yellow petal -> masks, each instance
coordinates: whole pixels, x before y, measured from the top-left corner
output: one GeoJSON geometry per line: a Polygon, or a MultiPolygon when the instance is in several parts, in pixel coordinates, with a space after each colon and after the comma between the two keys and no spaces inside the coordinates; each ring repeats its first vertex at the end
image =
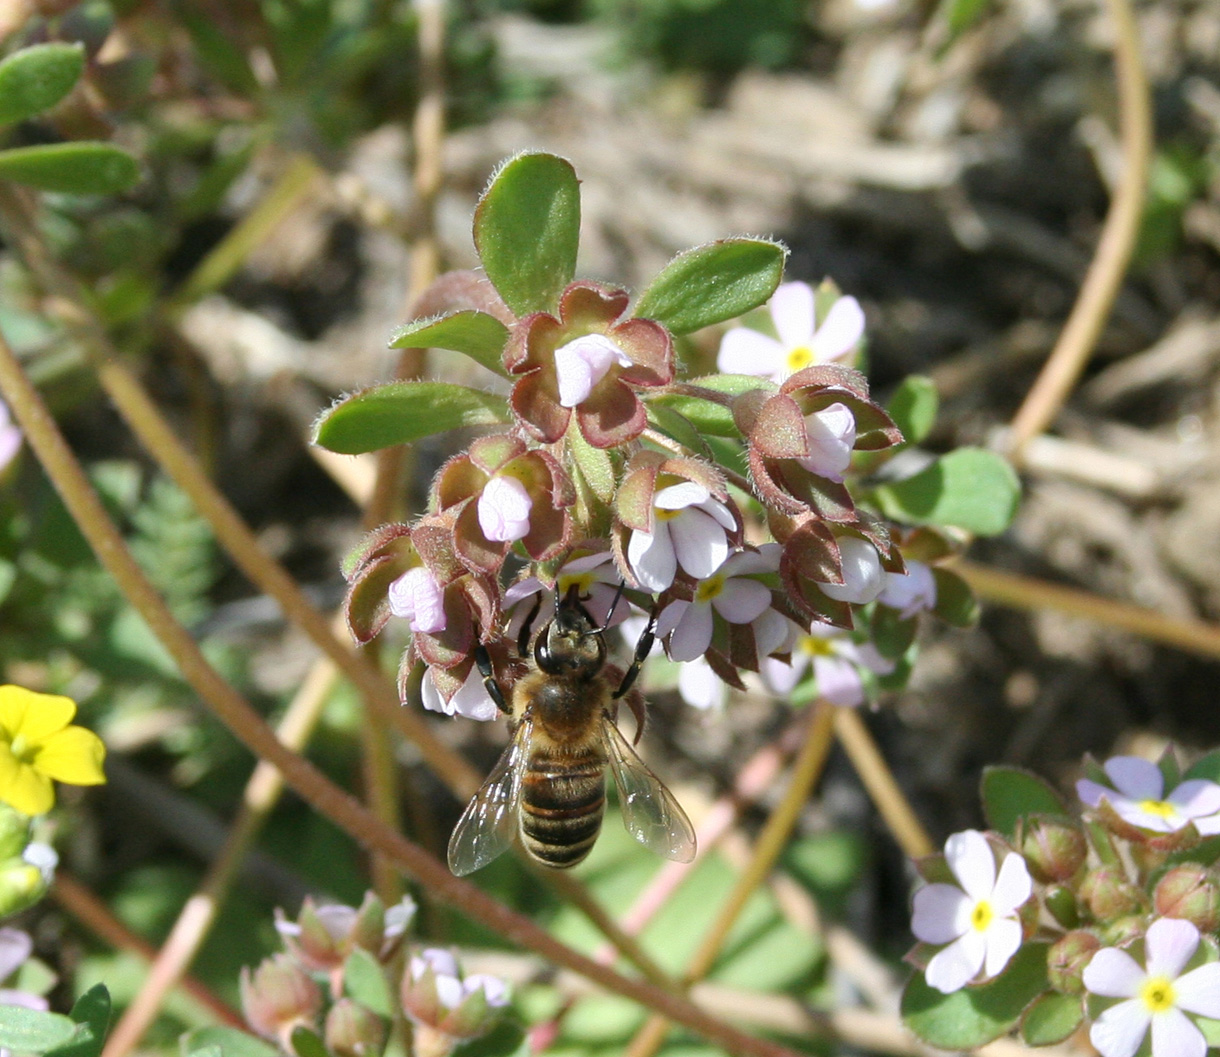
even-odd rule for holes
{"type": "Polygon", "coordinates": [[[95,734],[81,726],[70,726],[51,735],[43,744],[32,761],[32,765],[41,773],[62,782],[79,785],[101,784],[106,781],[102,766],[105,754],[104,742],[95,734]]]}
{"type": "Polygon", "coordinates": [[[0,746],[0,799],[26,815],[40,815],[50,810],[54,803],[54,794],[50,779],[16,760],[5,746],[0,746]]]}
{"type": "Polygon", "coordinates": [[[30,744],[36,744],[68,725],[76,713],[76,705],[71,699],[63,696],[42,694],[9,684],[0,687],[0,724],[8,734],[10,739],[21,733],[30,744]]]}

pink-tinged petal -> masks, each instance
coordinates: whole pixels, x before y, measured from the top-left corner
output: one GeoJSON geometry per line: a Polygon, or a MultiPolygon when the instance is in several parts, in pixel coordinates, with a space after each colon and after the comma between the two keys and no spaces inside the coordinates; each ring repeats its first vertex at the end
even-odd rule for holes
{"type": "Polygon", "coordinates": [[[957,938],[970,929],[970,917],[974,904],[959,887],[938,883],[926,885],[915,892],[913,900],[913,910],[911,926],[912,933],[921,941],[933,944],[947,943],[957,938]]]}
{"type": "Polygon", "coordinates": [[[1178,1006],[1186,1011],[1214,1019],[1220,1019],[1220,962],[1212,962],[1195,969],[1179,977],[1174,983],[1174,990],[1178,1006]]]}
{"type": "Polygon", "coordinates": [[[701,509],[688,508],[668,523],[669,530],[677,560],[683,569],[693,577],[700,580],[707,579],[716,571],[728,556],[729,548],[724,529],[701,509]]]}
{"type": "Polygon", "coordinates": [[[755,375],[775,378],[785,370],[785,348],[778,342],[769,336],[745,327],[737,327],[728,331],[722,338],[717,361],[718,370],[723,373],[755,375]]]}
{"type": "Polygon", "coordinates": [[[453,715],[456,707],[450,702],[445,701],[436,686],[429,669],[425,671],[420,687],[421,701],[425,709],[448,715],[453,715]]]}
{"type": "Polygon", "coordinates": [[[991,899],[996,879],[996,869],[994,856],[990,845],[980,831],[966,830],[952,835],[946,840],[944,851],[949,868],[967,894],[976,902],[991,899]]]}
{"type": "Polygon", "coordinates": [[[768,607],[752,623],[756,648],[758,656],[764,658],[775,651],[786,641],[792,622],[776,610],[768,607]]]}
{"type": "Polygon", "coordinates": [[[731,623],[741,624],[750,623],[770,607],[771,593],[766,586],[755,580],[737,578],[725,580],[720,592],[712,599],[712,604],[718,613],[731,623]]]}
{"type": "Polygon", "coordinates": [[[667,523],[658,524],[656,533],[648,533],[634,530],[628,540],[627,553],[628,563],[640,584],[650,591],[658,592],[666,589],[672,584],[677,570],[677,560],[667,523]]]}
{"type": "Polygon", "coordinates": [[[32,952],[33,946],[31,937],[23,931],[9,927],[0,928],[0,980],[6,979],[22,965],[32,952]]]}
{"type": "Polygon", "coordinates": [[[888,658],[884,657],[872,642],[860,644],[852,644],[855,648],[855,659],[856,663],[879,675],[890,675],[895,669],[898,663],[888,658]]]}
{"type": "Polygon", "coordinates": [[[0,989],[0,1007],[7,1006],[15,1006],[44,1012],[49,1010],[49,1002],[43,997],[27,992],[11,989],[0,989]]]}
{"type": "Polygon", "coordinates": [[[727,531],[733,531],[737,525],[737,520],[729,506],[714,497],[710,497],[699,505],[699,509],[710,516],[722,527],[727,531]]]}
{"type": "Polygon", "coordinates": [[[815,318],[814,307],[814,293],[809,284],[802,282],[790,282],[778,286],[769,303],[770,313],[781,343],[789,348],[811,344],[814,333],[815,318]]]}
{"type": "Polygon", "coordinates": [[[812,473],[837,483],[842,481],[844,472],[849,467],[856,438],[856,427],[854,415],[848,407],[841,403],[835,403],[804,418],[808,441],[809,454],[796,460],[802,467],[812,473]]]}
{"type": "Polygon", "coordinates": [[[1208,1045],[1200,1029],[1180,1010],[1173,1008],[1154,1015],[1151,1024],[1153,1057],[1206,1057],[1208,1045]]]}
{"type": "Polygon", "coordinates": [[[880,563],[880,558],[875,546],[868,541],[855,537],[845,537],[838,540],[841,557],[844,584],[817,583],[820,589],[829,597],[838,601],[862,605],[875,600],[884,588],[886,574],[880,563]]]}
{"type": "Polygon", "coordinates": [[[1136,996],[1147,975],[1142,967],[1126,952],[1117,948],[1108,947],[1100,950],[1095,954],[1083,971],[1082,979],[1085,987],[1090,993],[1104,997],[1121,998],[1131,998],[1136,996]]]}
{"type": "Polygon", "coordinates": [[[991,897],[992,908],[997,916],[1006,917],[1012,914],[1029,899],[1032,893],[1032,880],[1023,858],[1016,854],[1008,854],[1003,859],[991,897]]]}
{"type": "Polygon", "coordinates": [[[819,695],[832,705],[850,707],[862,704],[866,697],[861,673],[855,665],[840,657],[828,656],[813,656],[812,662],[819,695]]]}
{"type": "Polygon", "coordinates": [[[388,599],[391,612],[396,616],[408,619],[411,631],[432,634],[445,630],[447,624],[442,591],[434,576],[423,566],[411,569],[395,580],[388,589],[388,599]]]}
{"type": "Polygon", "coordinates": [[[511,542],[522,538],[528,534],[530,526],[530,514],[534,501],[520,480],[512,477],[498,475],[491,478],[484,487],[477,502],[477,510],[479,525],[488,540],[499,542],[511,542]]]}
{"type": "Polygon", "coordinates": [[[1119,792],[1135,800],[1153,799],[1158,800],[1162,798],[1163,786],[1163,776],[1155,764],[1138,757],[1122,756],[1112,758],[1104,764],[1104,769],[1119,792]]]}
{"type": "MultiPolygon", "coordinates": [[[[1151,1015],[1141,1000],[1135,999],[1115,1005],[1102,1012],[1090,1029],[1089,1039],[1103,1057],[1133,1057],[1147,1033],[1151,1015]]],[[[1155,1057],[1177,1057],[1171,1054],[1156,1054],[1155,1057]]]]}
{"type": "Polygon", "coordinates": [[[499,710],[487,691],[476,669],[472,669],[470,674],[451,700],[452,713],[477,721],[484,722],[496,719],[499,715],[499,710]]]}
{"type": "Polygon", "coordinates": [[[948,947],[936,954],[929,963],[925,972],[926,980],[930,986],[946,994],[959,990],[977,976],[983,965],[986,949],[986,944],[982,933],[972,930],[960,937],[948,947]]]}
{"type": "Polygon", "coordinates": [[[6,468],[16,455],[22,444],[22,432],[14,426],[6,426],[0,429],[0,471],[6,468]]]}
{"type": "Polygon", "coordinates": [[[907,559],[905,573],[893,573],[887,572],[885,586],[878,600],[882,604],[900,611],[901,618],[906,619],[921,611],[932,609],[936,605],[937,589],[934,574],[929,566],[916,560],[907,559]]]}
{"type": "Polygon", "coordinates": [[[1022,944],[1022,928],[1017,920],[1009,918],[994,920],[986,931],[986,952],[983,970],[987,978],[998,976],[1022,944]]]}
{"type": "Polygon", "coordinates": [[[601,626],[614,627],[622,624],[630,616],[631,606],[627,599],[619,594],[617,587],[617,573],[615,573],[616,581],[613,587],[605,583],[595,583],[590,587],[588,600],[585,605],[593,619],[601,626]],[[614,612],[610,612],[611,606],[614,606],[614,612]]]}
{"type": "Polygon", "coordinates": [[[1183,827],[1188,820],[1175,811],[1165,814],[1147,811],[1142,804],[1122,795],[1112,794],[1109,798],[1112,807],[1118,816],[1131,825],[1156,832],[1171,833],[1183,827]]]}
{"type": "Polygon", "coordinates": [[[581,336],[556,349],[554,354],[560,406],[573,408],[584,402],[595,387],[616,363],[621,367],[630,366],[631,360],[605,335],[593,333],[581,336]]]}
{"type": "Polygon", "coordinates": [[[654,497],[653,504],[657,508],[665,510],[679,510],[693,506],[698,506],[708,501],[712,497],[705,487],[693,481],[683,481],[659,490],[654,497]]]}
{"type": "Polygon", "coordinates": [[[705,660],[699,659],[682,665],[679,672],[678,685],[680,695],[690,706],[705,710],[717,709],[723,706],[726,696],[726,688],[724,683],[705,660]]]}
{"type": "Polygon", "coordinates": [[[509,1001],[509,988],[506,982],[499,978],[488,974],[474,973],[467,977],[463,982],[463,988],[467,996],[482,989],[487,1005],[492,1008],[499,1008],[507,1005],[509,1001]]]}
{"type": "Polygon", "coordinates": [[[673,632],[669,642],[669,656],[674,660],[684,662],[692,661],[706,653],[711,644],[713,629],[713,620],[711,608],[705,605],[691,605],[684,613],[680,622],[673,632]]]}
{"type": "Polygon", "coordinates": [[[1197,949],[1200,937],[1198,928],[1189,921],[1170,918],[1161,918],[1149,925],[1145,940],[1148,975],[1176,979],[1197,949]]]}
{"type": "Polygon", "coordinates": [[[1197,818],[1193,820],[1197,831],[1200,835],[1205,837],[1220,834],[1220,813],[1201,818],[1197,818]]]}
{"type": "Polygon", "coordinates": [[[1189,780],[1177,786],[1166,799],[1177,808],[1189,819],[1201,818],[1220,812],[1220,784],[1207,780],[1189,780]]]}
{"type": "Polygon", "coordinates": [[[777,696],[785,696],[799,683],[808,666],[809,659],[807,654],[794,655],[792,662],[785,662],[775,657],[766,657],[760,663],[760,675],[770,691],[777,696]]]}
{"type": "Polygon", "coordinates": [[[840,358],[853,349],[864,335],[865,319],[862,308],[854,297],[845,296],[835,302],[814,335],[811,346],[815,354],[815,362],[822,363],[840,358]]]}
{"type": "Polygon", "coordinates": [[[1076,788],[1079,799],[1087,806],[1095,808],[1099,807],[1102,799],[1111,799],[1115,794],[1113,789],[1088,779],[1082,779],[1077,782],[1076,788]]]}
{"type": "Polygon", "coordinates": [[[726,576],[735,577],[747,575],[777,572],[782,551],[778,544],[765,544],[756,551],[744,550],[734,553],[726,562],[721,571],[726,576]]]}
{"type": "MultiPolygon", "coordinates": [[[[676,629],[681,623],[692,605],[689,600],[677,599],[668,604],[658,615],[654,633],[657,639],[663,639],[676,629]]],[[[643,629],[642,624],[636,633],[637,640],[643,629]]]]}

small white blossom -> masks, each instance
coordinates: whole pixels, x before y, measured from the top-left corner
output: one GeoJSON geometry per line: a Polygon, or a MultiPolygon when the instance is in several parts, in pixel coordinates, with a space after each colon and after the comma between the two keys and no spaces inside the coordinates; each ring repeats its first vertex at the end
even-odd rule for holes
{"type": "Polygon", "coordinates": [[[1220,834],[1220,785],[1207,780],[1193,779],[1180,784],[1165,796],[1163,775],[1156,765],[1139,757],[1117,756],[1104,763],[1104,771],[1113,783],[1113,789],[1085,778],[1077,782],[1078,797],[1088,806],[1098,808],[1104,799],[1120,818],[1131,825],[1154,832],[1173,833],[1192,822],[1201,835],[1220,834]]]}
{"type": "Polygon", "coordinates": [[[820,323],[815,318],[815,292],[808,283],[790,282],[778,286],[768,305],[778,339],[746,327],[731,328],[722,339],[717,362],[721,372],[760,375],[779,381],[806,367],[843,358],[858,345],[864,330],[864,314],[855,298],[847,296],[837,299],[820,323]]]}
{"type": "Polygon", "coordinates": [[[533,501],[523,483],[514,476],[496,475],[487,482],[477,499],[477,516],[481,530],[488,540],[498,542],[512,542],[523,538],[528,534],[530,526],[529,519],[533,501]]]}
{"type": "Polygon", "coordinates": [[[614,342],[604,335],[595,333],[579,337],[557,348],[554,353],[560,405],[567,408],[575,408],[587,399],[598,382],[602,380],[616,362],[622,368],[629,368],[633,362],[614,342]]]}
{"type": "MultiPolygon", "coordinates": [[[[23,931],[9,927],[2,927],[0,931],[0,981],[4,981],[15,974],[31,955],[34,946],[29,935],[23,931]]],[[[0,1006],[18,1006],[34,1010],[45,1011],[49,1008],[49,1002],[43,997],[33,993],[12,988],[0,988],[0,1006]]]]}
{"type": "Polygon", "coordinates": [[[704,711],[717,710],[724,706],[727,695],[727,687],[703,656],[689,662],[683,663],[679,666],[678,686],[679,694],[687,704],[704,711]]]}
{"type": "Polygon", "coordinates": [[[925,973],[928,984],[943,993],[953,993],[981,975],[986,980],[999,974],[1022,944],[1022,928],[1017,911],[1032,895],[1032,881],[1024,860],[1014,852],[1005,855],[997,875],[995,859],[991,846],[981,832],[969,830],[949,836],[944,849],[947,864],[959,885],[936,883],[921,888],[914,895],[912,931],[919,940],[932,944],[949,944],[931,958],[925,973]]]}
{"type": "Polygon", "coordinates": [[[388,590],[388,602],[392,614],[407,619],[412,631],[427,634],[436,633],[445,630],[447,620],[443,604],[443,591],[435,577],[424,566],[416,566],[393,581],[388,590]]]}
{"type": "Polygon", "coordinates": [[[426,709],[452,716],[457,715],[478,721],[488,721],[496,719],[499,714],[498,707],[488,693],[478,670],[472,667],[466,679],[450,699],[446,702],[433,681],[430,667],[426,669],[421,684],[422,703],[426,709]]]}
{"type": "Polygon", "coordinates": [[[477,991],[482,989],[488,1008],[501,1008],[507,1005],[509,1000],[509,987],[503,980],[488,974],[476,973],[462,977],[455,957],[451,951],[435,948],[427,948],[412,956],[409,963],[409,973],[411,981],[418,981],[429,969],[434,975],[437,996],[442,1007],[448,1010],[454,1010],[477,991]]]}
{"type": "Polygon", "coordinates": [[[907,573],[886,572],[885,585],[877,600],[882,604],[899,611],[902,618],[907,619],[922,611],[930,610],[935,606],[937,598],[937,585],[931,568],[924,563],[914,560],[906,560],[907,573]]]}
{"type": "Polygon", "coordinates": [[[886,574],[880,563],[880,557],[875,547],[869,541],[852,536],[838,538],[844,583],[840,584],[817,582],[818,587],[830,598],[847,603],[862,605],[873,601],[880,595],[886,584],[886,574]]]}
{"type": "Polygon", "coordinates": [[[679,566],[695,579],[705,579],[711,576],[729,555],[727,534],[735,528],[735,518],[727,505],[714,497],[704,486],[692,481],[683,481],[659,490],[653,500],[653,532],[633,530],[628,541],[627,560],[638,581],[649,591],[662,591],[672,584],[679,566]]]}
{"type": "Polygon", "coordinates": [[[835,403],[804,417],[810,454],[797,460],[800,465],[811,473],[835,482],[842,482],[844,474],[850,465],[856,438],[856,425],[854,415],[848,407],[841,403],[835,403]]]}
{"type": "MultiPolygon", "coordinates": [[[[598,625],[616,626],[626,619],[630,611],[630,604],[619,592],[621,578],[609,552],[599,552],[570,560],[561,567],[556,576],[556,588],[561,598],[573,587],[577,587],[583,605],[598,625]],[[607,621],[612,603],[616,605],[613,616],[607,621]]],[[[515,641],[525,620],[533,607],[535,595],[541,594],[539,609],[534,619],[535,629],[546,623],[554,614],[555,590],[545,587],[537,577],[530,576],[516,582],[505,591],[504,602],[511,615],[507,630],[510,639],[515,641]]]]}
{"type": "MultiPolygon", "coordinates": [[[[778,696],[785,696],[791,692],[811,664],[819,696],[831,704],[842,706],[856,706],[866,701],[867,693],[863,672],[868,671],[881,675],[892,673],[895,664],[882,657],[870,643],[857,644],[849,633],[826,624],[816,623],[805,630],[785,618],[787,634],[771,652],[791,653],[791,661],[785,662],[776,657],[767,656],[761,662],[760,673],[769,690],[778,696]]],[[[764,651],[760,640],[759,653],[764,651]]]]}
{"type": "Polygon", "coordinates": [[[706,653],[712,642],[714,623],[713,610],[730,623],[741,624],[751,623],[770,607],[771,590],[750,575],[775,571],[776,566],[767,555],[749,551],[740,551],[728,557],[718,570],[697,585],[693,601],[677,600],[665,608],[671,619],[676,616],[668,646],[669,657],[678,661],[692,661],[706,653]]]}
{"type": "Polygon", "coordinates": [[[1191,1013],[1210,1018],[1220,1018],[1220,962],[1211,962],[1186,973],[1182,972],[1197,950],[1200,937],[1197,927],[1185,920],[1162,918],[1150,925],[1145,937],[1145,970],[1127,951],[1110,947],[1097,951],[1083,972],[1083,983],[1089,992],[1100,997],[1124,999],[1104,1010],[1089,1029],[1090,1040],[1103,1057],[1134,1057],[1151,1027],[1151,1057],[1204,1057],[1209,1047],[1203,1033],[1187,1014],[1191,1013]]]}

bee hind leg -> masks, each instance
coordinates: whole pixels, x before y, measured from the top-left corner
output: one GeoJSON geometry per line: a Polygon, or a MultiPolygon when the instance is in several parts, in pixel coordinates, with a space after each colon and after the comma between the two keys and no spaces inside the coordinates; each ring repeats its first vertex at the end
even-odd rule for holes
{"type": "Polygon", "coordinates": [[[490,655],[483,643],[478,643],[474,651],[474,658],[484,684],[486,691],[501,712],[507,714],[510,710],[507,705],[503,692],[497,680],[490,655]]]}

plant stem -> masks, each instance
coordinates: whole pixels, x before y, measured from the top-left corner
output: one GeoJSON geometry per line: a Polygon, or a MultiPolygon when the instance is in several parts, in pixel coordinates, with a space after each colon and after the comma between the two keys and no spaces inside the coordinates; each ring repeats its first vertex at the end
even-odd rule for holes
{"type": "Polygon", "coordinates": [[[307,760],[286,748],[244,698],[217,673],[173,614],[135,561],[38,394],[24,374],[7,341],[0,339],[0,392],[80,530],[101,563],[174,660],[185,679],[227,727],[254,754],[277,768],[298,795],[367,848],[383,854],[440,899],[511,942],[535,951],[556,964],[580,973],[611,991],[668,1017],[729,1051],[759,1057],[793,1057],[792,1051],[767,1040],[751,1037],[682,998],[635,979],[627,978],[560,942],[529,919],[493,899],[471,883],[453,876],[444,864],[384,824],[307,760]]]}
{"type": "Polygon", "coordinates": [[[1122,172],[1093,257],[1077,299],[1052,352],[1012,422],[1008,442],[1011,458],[1020,465],[1027,442],[1048,428],[1080,376],[1112,308],[1133,251],[1142,216],[1152,139],[1152,122],[1148,89],[1141,59],[1138,29],[1130,0],[1107,0],[1115,35],[1115,58],[1123,160],[1122,172]]]}

